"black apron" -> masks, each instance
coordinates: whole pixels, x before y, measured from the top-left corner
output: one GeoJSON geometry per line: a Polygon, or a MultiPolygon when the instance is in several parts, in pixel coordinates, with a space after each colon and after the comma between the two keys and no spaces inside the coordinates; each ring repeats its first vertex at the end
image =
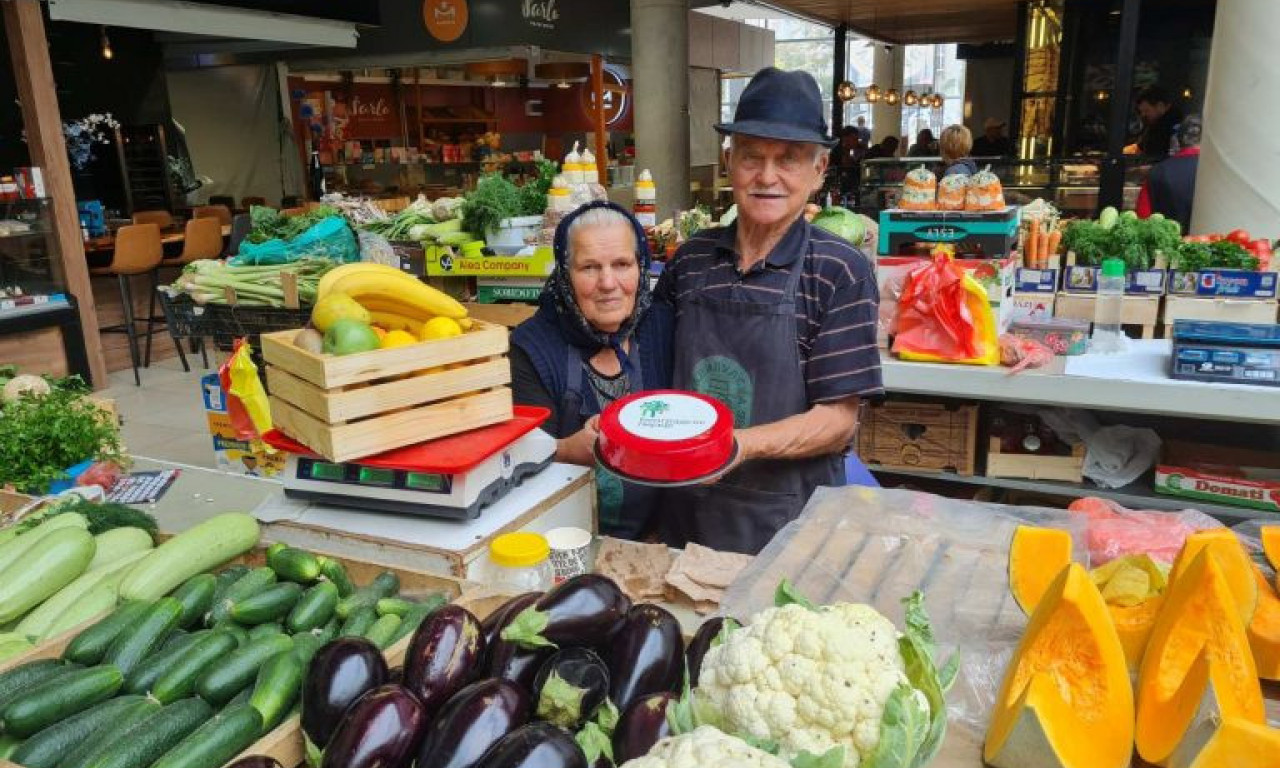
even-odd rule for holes
{"type": "MultiPolygon", "coordinates": [[[[675,387],[717,397],[733,411],[736,428],[772,423],[807,411],[810,407],[797,336],[797,292],[809,248],[793,263],[785,292],[769,303],[708,298],[705,289],[708,270],[702,273],[678,314],[674,375],[675,387]]],[[[744,463],[714,485],[674,489],[664,506],[668,536],[678,546],[689,540],[718,550],[756,554],[788,522],[797,516],[817,486],[844,485],[843,457],[835,454],[799,460],[755,460],[744,463]]]]}

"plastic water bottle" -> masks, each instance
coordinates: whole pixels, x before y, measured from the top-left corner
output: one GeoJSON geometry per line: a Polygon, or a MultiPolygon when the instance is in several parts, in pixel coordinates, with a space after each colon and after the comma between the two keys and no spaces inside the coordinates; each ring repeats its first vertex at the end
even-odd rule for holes
{"type": "Polygon", "coordinates": [[[1093,328],[1089,349],[1090,353],[1114,354],[1126,351],[1128,343],[1121,326],[1123,302],[1125,291],[1125,263],[1119,258],[1108,258],[1103,261],[1099,276],[1093,328]]]}

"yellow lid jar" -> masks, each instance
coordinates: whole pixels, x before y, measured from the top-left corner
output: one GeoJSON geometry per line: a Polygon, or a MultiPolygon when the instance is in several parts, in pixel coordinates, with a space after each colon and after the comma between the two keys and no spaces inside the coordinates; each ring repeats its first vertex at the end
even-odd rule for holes
{"type": "Polygon", "coordinates": [[[482,583],[495,588],[510,588],[518,592],[544,591],[553,585],[554,573],[549,557],[551,549],[546,538],[540,534],[529,532],[517,532],[500,535],[492,539],[489,545],[487,561],[479,575],[482,583]]]}

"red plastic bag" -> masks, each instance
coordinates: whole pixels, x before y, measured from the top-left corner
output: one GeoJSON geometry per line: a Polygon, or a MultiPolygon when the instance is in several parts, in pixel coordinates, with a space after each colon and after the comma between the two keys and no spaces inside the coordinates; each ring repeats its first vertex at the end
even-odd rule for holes
{"type": "Polygon", "coordinates": [[[253,440],[259,438],[259,434],[242,401],[232,393],[231,366],[242,345],[246,344],[245,339],[237,339],[234,343],[233,353],[219,368],[219,382],[225,397],[228,416],[238,438],[244,440],[253,440]]]}
{"type": "Polygon", "coordinates": [[[900,298],[893,352],[903,359],[993,365],[999,362],[999,350],[996,344],[993,319],[985,292],[946,251],[935,251],[932,260],[909,272],[900,298]]]}

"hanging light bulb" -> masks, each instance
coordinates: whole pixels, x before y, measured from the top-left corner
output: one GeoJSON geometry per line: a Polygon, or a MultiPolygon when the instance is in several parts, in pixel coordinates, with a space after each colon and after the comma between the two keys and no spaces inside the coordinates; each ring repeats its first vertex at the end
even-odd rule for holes
{"type": "Polygon", "coordinates": [[[839,83],[836,90],[836,97],[842,102],[847,102],[853,100],[856,96],[857,90],[851,81],[846,80],[839,83]]]}
{"type": "Polygon", "coordinates": [[[866,100],[871,103],[879,102],[881,98],[881,92],[878,86],[873,84],[865,91],[866,100]]]}
{"type": "Polygon", "coordinates": [[[896,88],[891,88],[885,93],[884,100],[887,105],[895,105],[899,103],[900,97],[896,88]]]}
{"type": "Polygon", "coordinates": [[[106,27],[102,26],[100,34],[101,52],[102,57],[107,60],[113,59],[114,53],[109,40],[106,27]]]}
{"type": "Polygon", "coordinates": [[[915,106],[920,99],[914,90],[907,90],[903,97],[903,104],[906,106],[915,106]]]}
{"type": "Polygon", "coordinates": [[[939,93],[934,93],[931,100],[931,104],[932,108],[939,109],[943,108],[944,104],[944,100],[943,96],[939,93]]]}

